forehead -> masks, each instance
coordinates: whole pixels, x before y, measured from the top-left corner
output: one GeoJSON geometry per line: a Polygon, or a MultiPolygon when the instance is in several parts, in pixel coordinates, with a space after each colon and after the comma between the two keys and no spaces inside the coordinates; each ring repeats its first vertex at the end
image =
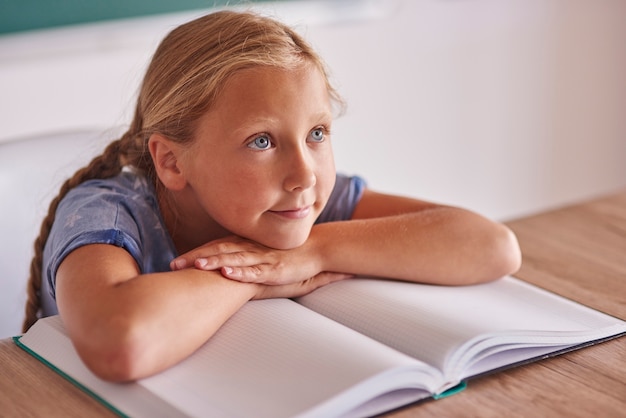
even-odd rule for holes
{"type": "Polygon", "coordinates": [[[318,96],[329,100],[329,94],[326,80],[323,74],[314,66],[310,64],[305,64],[289,70],[272,67],[254,67],[238,71],[228,79],[216,101],[216,105],[225,104],[225,102],[239,100],[239,104],[243,104],[254,96],[270,100],[274,97],[290,93],[297,93],[301,95],[318,96]]]}
{"type": "Polygon", "coordinates": [[[317,114],[331,112],[330,96],[324,75],[313,65],[302,65],[292,70],[288,70],[271,67],[254,67],[239,71],[230,77],[206,115],[221,114],[223,118],[238,115],[243,117],[260,116],[267,114],[289,114],[294,115],[312,113],[317,114]]]}
{"type": "Polygon", "coordinates": [[[330,123],[332,119],[332,107],[327,82],[322,72],[315,65],[307,64],[291,70],[261,66],[241,70],[230,77],[211,107],[198,121],[196,132],[197,136],[218,137],[231,136],[235,137],[249,130],[263,130],[285,125],[330,123]]]}

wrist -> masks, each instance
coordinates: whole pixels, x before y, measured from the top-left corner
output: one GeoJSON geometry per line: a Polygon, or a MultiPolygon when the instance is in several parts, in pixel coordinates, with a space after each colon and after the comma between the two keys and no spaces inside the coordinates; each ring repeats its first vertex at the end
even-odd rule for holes
{"type": "Polygon", "coordinates": [[[216,280],[222,283],[222,286],[226,286],[228,288],[232,295],[241,295],[239,297],[249,300],[255,299],[261,291],[262,286],[257,283],[238,281],[224,276],[218,271],[206,271],[198,270],[205,274],[208,273],[216,280]]]}
{"type": "Polygon", "coordinates": [[[325,232],[325,227],[324,223],[319,225],[314,225],[304,246],[306,247],[307,258],[312,264],[314,271],[318,272],[331,271],[329,263],[328,250],[332,244],[326,240],[327,236],[325,232]]]}

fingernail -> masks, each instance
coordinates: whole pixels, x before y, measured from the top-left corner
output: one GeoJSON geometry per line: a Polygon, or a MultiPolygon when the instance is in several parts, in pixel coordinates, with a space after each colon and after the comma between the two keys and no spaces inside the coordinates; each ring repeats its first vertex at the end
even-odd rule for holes
{"type": "Polygon", "coordinates": [[[224,273],[228,275],[232,274],[233,270],[231,267],[223,267],[224,273]]]}
{"type": "Polygon", "coordinates": [[[196,259],[195,263],[198,268],[204,268],[207,266],[208,262],[208,260],[203,258],[198,258],[200,259],[196,259]]]}
{"type": "Polygon", "coordinates": [[[186,263],[185,259],[175,259],[170,263],[170,267],[172,270],[176,270],[183,269],[186,267],[186,263]]]}

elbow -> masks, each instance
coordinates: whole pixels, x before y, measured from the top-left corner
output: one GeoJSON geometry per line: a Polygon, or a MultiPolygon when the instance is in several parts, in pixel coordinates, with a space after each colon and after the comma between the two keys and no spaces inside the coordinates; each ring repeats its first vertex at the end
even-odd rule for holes
{"type": "Polygon", "coordinates": [[[504,225],[498,225],[498,228],[489,240],[489,243],[485,245],[485,255],[487,259],[484,264],[487,267],[483,273],[484,275],[481,281],[490,281],[513,274],[520,269],[522,261],[522,253],[516,236],[509,228],[504,225]]]}
{"type": "Polygon", "coordinates": [[[89,370],[99,378],[108,381],[120,383],[134,381],[153,373],[148,371],[146,367],[149,355],[144,345],[141,331],[132,326],[126,321],[111,321],[108,325],[94,331],[90,336],[90,340],[82,343],[77,341],[75,345],[79,355],[89,370]]]}
{"type": "Polygon", "coordinates": [[[514,274],[521,268],[522,260],[522,253],[516,236],[512,230],[503,225],[503,231],[501,239],[500,238],[497,251],[501,262],[502,276],[514,274]]]}
{"type": "Polygon", "coordinates": [[[131,382],[139,379],[144,376],[137,372],[135,357],[132,353],[132,348],[124,347],[118,347],[120,348],[108,351],[91,353],[81,356],[90,371],[102,380],[119,383],[131,382]]]}

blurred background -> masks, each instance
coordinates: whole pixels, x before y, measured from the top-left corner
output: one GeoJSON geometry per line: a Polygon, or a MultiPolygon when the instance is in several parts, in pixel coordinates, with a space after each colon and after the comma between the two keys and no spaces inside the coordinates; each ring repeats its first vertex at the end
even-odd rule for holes
{"type": "MultiPolygon", "coordinates": [[[[626,189],[626,1],[616,0],[296,0],[272,2],[246,2],[245,6],[281,19],[298,29],[326,59],[336,86],[348,102],[348,112],[334,123],[333,136],[338,171],[363,175],[374,189],[462,206],[503,221],[626,189]]],[[[28,0],[5,0],[0,6],[0,154],[8,145],[47,135],[81,132],[112,132],[130,122],[136,92],[146,64],[159,41],[172,27],[219,7],[221,3],[177,0],[150,2],[146,0],[96,2],[28,0]]],[[[32,217],[19,232],[5,228],[14,196],[0,197],[2,252],[9,248],[18,255],[0,257],[0,338],[18,334],[22,317],[27,266],[41,217],[32,217]]],[[[54,168],[55,160],[35,146],[28,156],[54,168]]],[[[80,153],[71,147],[55,151],[70,159],[80,153]]],[[[16,182],[4,171],[0,183],[16,182]]],[[[45,212],[46,201],[35,212],[45,212]]]]}

